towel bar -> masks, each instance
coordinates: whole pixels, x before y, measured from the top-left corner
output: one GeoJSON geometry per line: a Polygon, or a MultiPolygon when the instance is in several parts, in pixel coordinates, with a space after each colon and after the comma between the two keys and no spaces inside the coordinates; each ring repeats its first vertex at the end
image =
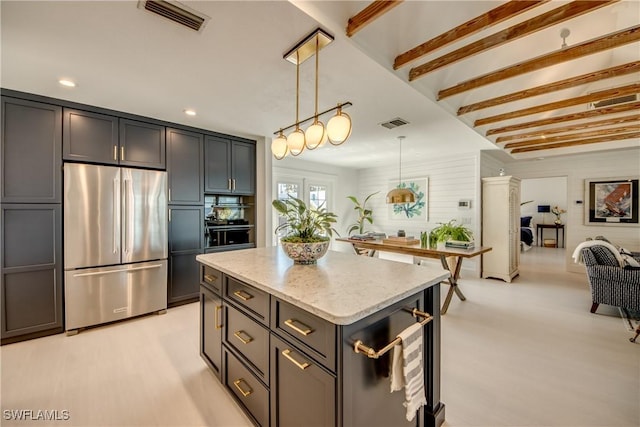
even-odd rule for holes
{"type": "MultiPolygon", "coordinates": [[[[393,347],[401,342],[401,338],[398,337],[377,352],[374,348],[365,345],[361,340],[357,340],[354,344],[354,352],[364,354],[370,358],[376,359],[383,355],[393,348],[393,347]]],[[[424,326],[434,318],[428,313],[417,310],[415,307],[412,311],[412,315],[415,317],[420,317],[424,318],[419,323],[424,326]]]]}

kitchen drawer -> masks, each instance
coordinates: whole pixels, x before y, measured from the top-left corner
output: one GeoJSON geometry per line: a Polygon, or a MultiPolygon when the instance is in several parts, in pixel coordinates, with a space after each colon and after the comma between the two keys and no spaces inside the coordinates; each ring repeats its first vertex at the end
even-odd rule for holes
{"type": "Polygon", "coordinates": [[[224,297],[233,301],[238,304],[257,320],[262,323],[268,326],[269,316],[269,294],[236,280],[231,277],[225,276],[225,288],[224,297]]]}
{"type": "Polygon", "coordinates": [[[225,303],[226,325],[224,340],[226,344],[234,349],[240,354],[246,358],[249,363],[255,370],[262,381],[269,385],[269,331],[263,326],[230,304],[225,303]]]}
{"type": "Polygon", "coordinates": [[[303,349],[313,356],[326,367],[335,372],[336,336],[336,327],[335,325],[308,312],[276,298],[273,298],[272,309],[272,323],[271,328],[275,331],[282,337],[290,341],[301,344],[303,349]]]}
{"type": "Polygon", "coordinates": [[[205,265],[201,265],[201,275],[200,279],[201,283],[221,296],[222,288],[222,280],[223,276],[222,272],[216,270],[211,267],[205,265]]]}
{"type": "Polygon", "coordinates": [[[242,405],[248,413],[259,426],[269,426],[269,391],[230,351],[224,348],[225,368],[225,384],[235,397],[242,405]]]}

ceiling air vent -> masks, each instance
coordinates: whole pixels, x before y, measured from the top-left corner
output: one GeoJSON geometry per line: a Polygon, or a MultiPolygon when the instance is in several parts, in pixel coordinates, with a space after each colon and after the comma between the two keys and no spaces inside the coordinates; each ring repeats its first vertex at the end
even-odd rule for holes
{"type": "Polygon", "coordinates": [[[176,1],[155,0],[140,0],[138,3],[138,8],[147,10],[148,11],[161,16],[196,31],[201,31],[209,19],[209,17],[186,6],[176,1]]]}
{"type": "Polygon", "coordinates": [[[405,120],[398,117],[388,121],[380,124],[382,126],[388,129],[392,129],[408,124],[409,122],[405,120]]]}
{"type": "Polygon", "coordinates": [[[638,94],[630,94],[632,95],[627,95],[605,100],[594,102],[590,104],[590,107],[595,109],[615,105],[633,102],[636,102],[639,98],[638,94]]]}

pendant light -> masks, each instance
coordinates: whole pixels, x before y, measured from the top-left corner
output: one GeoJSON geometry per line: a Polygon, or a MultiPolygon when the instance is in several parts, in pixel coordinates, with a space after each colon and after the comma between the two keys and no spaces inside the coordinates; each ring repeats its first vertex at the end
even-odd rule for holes
{"type": "Polygon", "coordinates": [[[297,156],[303,152],[305,148],[311,150],[324,146],[328,140],[333,145],[339,145],[345,142],[351,135],[351,117],[342,111],[351,106],[351,102],[342,102],[331,108],[323,111],[318,111],[319,99],[319,52],[335,39],[323,29],[318,28],[298,43],[283,56],[284,59],[296,65],[296,120],[294,124],[281,128],[273,134],[276,136],[271,145],[271,151],[275,159],[280,160],[289,155],[297,156]],[[299,116],[300,64],[315,55],[315,106],[314,115],[301,120],[299,116]],[[320,120],[321,116],[327,115],[335,111],[335,115],[325,124],[320,120]],[[313,122],[304,132],[300,126],[311,121],[313,122]],[[294,129],[288,136],[284,136],[290,129],[294,129]]]}
{"type": "Polygon", "coordinates": [[[318,118],[318,79],[319,57],[319,37],[316,35],[315,42],[315,104],[314,123],[310,126],[309,126],[305,132],[306,145],[309,150],[312,150],[324,144],[327,138],[327,133],[324,125],[318,118]]]}
{"type": "Polygon", "coordinates": [[[306,142],[304,132],[300,129],[299,124],[299,61],[299,52],[296,53],[297,58],[296,63],[296,125],[295,129],[287,138],[287,145],[290,153],[294,156],[298,156],[304,150],[306,142]]]}
{"type": "Polygon", "coordinates": [[[331,118],[327,124],[327,133],[329,142],[334,145],[340,145],[348,139],[351,133],[352,127],[351,119],[349,115],[342,112],[342,108],[337,106],[337,112],[335,116],[331,118]]]}
{"type": "MultiPolygon", "coordinates": [[[[395,188],[387,193],[386,198],[386,203],[390,204],[415,203],[415,193],[408,188],[395,188]]],[[[399,168],[399,180],[398,185],[402,184],[401,170],[402,146],[402,141],[406,136],[397,136],[400,143],[399,168]]]]}
{"type": "Polygon", "coordinates": [[[276,139],[272,140],[271,149],[272,153],[277,160],[281,160],[289,154],[289,148],[288,150],[287,140],[281,129],[276,139]]]}

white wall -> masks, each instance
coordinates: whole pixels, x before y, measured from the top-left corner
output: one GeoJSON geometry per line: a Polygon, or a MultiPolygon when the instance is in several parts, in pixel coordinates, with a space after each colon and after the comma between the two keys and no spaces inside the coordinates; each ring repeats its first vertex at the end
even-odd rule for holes
{"type": "MultiPolygon", "coordinates": [[[[256,230],[267,230],[267,224],[270,224],[271,217],[267,218],[267,212],[264,208],[267,204],[267,200],[271,200],[271,176],[272,178],[271,168],[272,158],[270,148],[266,148],[267,143],[264,137],[256,138],[256,201],[256,230]]],[[[266,231],[256,233],[256,247],[262,247],[266,246],[266,231]]]]}
{"type": "MultiPolygon", "coordinates": [[[[538,213],[537,209],[538,205],[549,205],[552,209],[555,205],[562,209],[566,210],[567,206],[567,176],[561,177],[538,178],[528,179],[522,179],[521,184],[521,202],[532,201],[521,206],[521,216],[532,216],[533,220],[533,224],[541,224],[545,223],[550,224],[557,218],[553,213],[538,213]]],[[[555,237],[555,230],[546,229],[547,235],[555,237]]],[[[567,214],[561,214],[561,221],[566,222],[567,214]]]]}
{"type": "MultiPolygon", "coordinates": [[[[438,157],[426,162],[414,162],[402,160],[402,181],[412,178],[428,178],[427,207],[427,221],[392,219],[390,212],[391,206],[386,204],[385,197],[393,182],[398,180],[398,167],[380,167],[361,169],[358,174],[358,195],[359,200],[374,192],[380,192],[370,200],[369,205],[373,210],[374,224],[369,229],[395,235],[399,229],[405,230],[406,234],[419,238],[420,232],[432,230],[440,223],[455,219],[472,230],[476,239],[480,239],[480,182],[479,178],[480,153],[438,157]],[[467,210],[458,209],[458,201],[462,199],[471,199],[471,209],[467,210]]],[[[463,266],[464,270],[475,270],[479,275],[479,258],[464,260],[463,266]]]]}
{"type": "Polygon", "coordinates": [[[562,156],[536,161],[521,161],[508,164],[509,172],[523,179],[548,177],[567,176],[567,213],[565,217],[565,230],[567,242],[566,259],[567,271],[583,272],[583,267],[575,264],[571,258],[572,253],[576,246],[587,238],[599,235],[605,236],[615,243],[635,251],[640,251],[640,226],[585,225],[585,179],[621,177],[638,177],[640,173],[640,148],[629,149],[596,153],[589,153],[567,156],[562,156]]]}

